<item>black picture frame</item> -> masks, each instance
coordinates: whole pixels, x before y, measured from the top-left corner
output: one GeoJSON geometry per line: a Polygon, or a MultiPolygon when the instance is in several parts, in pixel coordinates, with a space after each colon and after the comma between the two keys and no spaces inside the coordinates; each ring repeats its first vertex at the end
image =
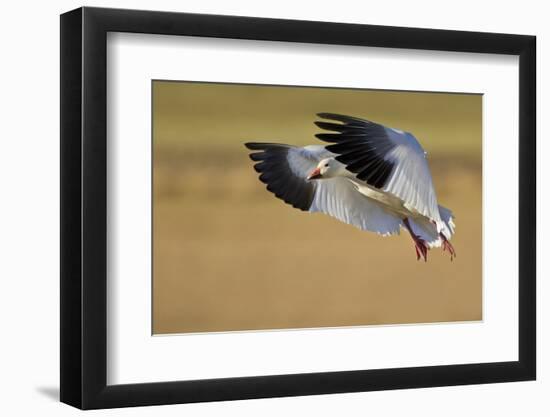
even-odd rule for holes
{"type": "Polygon", "coordinates": [[[306,395],[533,380],[536,376],[536,146],[535,138],[536,76],[536,38],[532,36],[304,21],[83,7],[61,15],[61,325],[61,401],[82,409],[89,409],[306,395]],[[519,361],[334,372],[115,385],[107,385],[107,303],[107,180],[106,41],[108,32],[120,32],[328,44],[517,55],[519,62],[519,354],[519,361]]]}

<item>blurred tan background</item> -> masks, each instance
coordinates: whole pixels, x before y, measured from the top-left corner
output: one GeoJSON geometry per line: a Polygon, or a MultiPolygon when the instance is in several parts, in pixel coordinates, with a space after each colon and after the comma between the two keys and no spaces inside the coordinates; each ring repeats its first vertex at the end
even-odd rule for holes
{"type": "Polygon", "coordinates": [[[482,320],[482,218],[482,95],[431,93],[153,81],[153,334],[389,324],[482,320]],[[300,145],[321,143],[313,135],[321,131],[313,124],[317,112],[332,112],[361,117],[413,133],[427,151],[439,203],[454,211],[457,230],[452,242],[459,256],[452,262],[440,249],[430,250],[427,263],[416,261],[414,246],[408,233],[386,238],[356,229],[325,215],[304,213],[275,198],[258,179],[243,143],[247,141],[279,142],[300,145]]]}

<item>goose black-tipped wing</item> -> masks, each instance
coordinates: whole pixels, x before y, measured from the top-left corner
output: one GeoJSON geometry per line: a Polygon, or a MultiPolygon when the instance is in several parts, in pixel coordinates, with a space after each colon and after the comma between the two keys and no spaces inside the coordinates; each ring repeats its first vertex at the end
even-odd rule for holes
{"type": "Polygon", "coordinates": [[[385,127],[379,124],[353,117],[329,113],[320,113],[319,116],[326,119],[337,121],[342,123],[320,122],[315,123],[319,127],[336,133],[320,133],[315,136],[326,142],[332,143],[325,148],[338,155],[335,159],[346,165],[346,169],[355,174],[357,178],[378,189],[382,189],[387,182],[395,167],[395,163],[388,158],[388,154],[396,147],[389,139],[385,127]]]}
{"type": "Polygon", "coordinates": [[[431,175],[424,150],[412,134],[388,127],[360,118],[331,113],[319,113],[318,116],[329,121],[317,121],[315,125],[331,133],[320,133],[315,136],[321,140],[330,143],[325,148],[329,151],[337,154],[336,159],[345,165],[347,170],[354,174],[356,178],[366,183],[370,186],[391,194],[401,199],[408,208],[421,214],[437,222],[441,221],[431,175]]]}
{"type": "MultiPolygon", "coordinates": [[[[307,175],[314,169],[321,158],[313,152],[301,148],[283,144],[263,143],[245,143],[246,147],[254,152],[250,154],[250,158],[257,163],[253,167],[259,174],[259,180],[266,184],[266,188],[277,197],[296,208],[305,211],[309,210],[314,199],[316,188],[316,181],[307,181],[307,175]]],[[[321,151],[325,150],[321,147],[315,147],[321,151]]]]}

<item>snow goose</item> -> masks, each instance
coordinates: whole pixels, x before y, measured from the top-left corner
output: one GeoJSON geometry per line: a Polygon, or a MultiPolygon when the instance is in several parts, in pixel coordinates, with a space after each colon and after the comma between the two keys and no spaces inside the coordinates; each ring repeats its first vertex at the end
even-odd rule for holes
{"type": "Polygon", "coordinates": [[[302,147],[276,143],[245,143],[246,147],[254,152],[249,157],[257,163],[253,167],[260,174],[259,178],[275,196],[296,208],[310,212],[321,212],[360,229],[377,233],[383,236],[399,234],[402,227],[409,232],[413,240],[417,258],[426,260],[429,248],[440,247],[449,252],[452,260],[457,254],[449,241],[454,232],[453,216],[450,210],[438,205],[425,152],[415,137],[411,134],[360,118],[330,113],[318,113],[319,117],[326,120],[314,123],[325,132],[315,136],[329,145],[313,145],[302,147]]]}

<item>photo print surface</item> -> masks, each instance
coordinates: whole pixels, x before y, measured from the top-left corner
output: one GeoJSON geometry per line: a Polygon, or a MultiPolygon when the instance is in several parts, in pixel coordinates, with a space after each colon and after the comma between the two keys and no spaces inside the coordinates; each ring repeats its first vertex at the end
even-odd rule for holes
{"type": "Polygon", "coordinates": [[[153,334],[169,334],[474,321],[482,320],[482,94],[258,85],[155,80],[152,84],[153,214],[153,334]]]}

